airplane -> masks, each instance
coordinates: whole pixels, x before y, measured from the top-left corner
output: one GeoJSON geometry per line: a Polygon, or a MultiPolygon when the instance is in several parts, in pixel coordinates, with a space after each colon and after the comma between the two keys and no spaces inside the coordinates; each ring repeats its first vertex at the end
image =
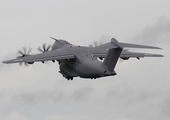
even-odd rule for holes
{"type": "Polygon", "coordinates": [[[62,74],[63,78],[64,77],[68,80],[73,80],[74,77],[76,77],[94,79],[102,77],[111,76],[112,76],[116,75],[115,68],[119,58],[123,60],[127,60],[130,58],[135,58],[139,59],[145,57],[163,57],[163,55],[157,54],[142,53],[134,52],[130,52],[123,48],[134,48],[155,49],[160,49],[162,48],[151,46],[134,44],[118,42],[115,38],[112,38],[110,42],[97,46],[93,47],[77,46],[73,45],[67,41],[50,37],[51,38],[55,41],[50,50],[50,46],[45,47],[47,46],[43,43],[43,49],[39,48],[37,49],[43,53],[32,55],[30,54],[31,50],[30,48],[27,52],[26,48],[23,48],[23,52],[20,50],[17,52],[22,55],[20,56],[15,59],[4,61],[2,62],[8,64],[14,63],[18,63],[20,64],[25,63],[25,65],[32,64],[35,62],[40,62],[44,63],[46,61],[51,61],[53,62],[58,61],[60,71],[58,72],[62,74]]]}

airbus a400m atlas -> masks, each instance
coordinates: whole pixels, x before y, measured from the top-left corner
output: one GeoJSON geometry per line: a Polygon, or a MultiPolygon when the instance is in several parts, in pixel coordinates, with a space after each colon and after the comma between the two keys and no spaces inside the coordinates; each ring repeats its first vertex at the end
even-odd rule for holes
{"type": "Polygon", "coordinates": [[[23,63],[28,64],[32,64],[36,62],[40,62],[44,63],[46,61],[54,61],[52,62],[58,61],[60,70],[59,72],[67,79],[72,81],[74,77],[88,78],[95,79],[100,77],[113,76],[117,74],[114,70],[118,60],[120,58],[124,60],[128,60],[130,58],[135,58],[139,59],[145,57],[164,57],[162,56],[164,55],[143,53],[131,52],[123,49],[126,48],[135,48],[156,49],[160,49],[162,48],[152,46],[140,45],[135,44],[123,43],[119,42],[114,38],[111,39],[111,42],[101,45],[94,47],[75,46],[68,42],[64,40],[60,40],[50,37],[55,40],[55,41],[50,50],[50,46],[43,45],[43,49],[39,48],[37,49],[42,52],[41,54],[37,54],[33,55],[30,54],[31,50],[30,48],[27,52],[26,48],[23,49],[23,52],[20,50],[17,52],[22,55],[20,56],[15,59],[4,61],[2,62],[8,64],[14,63],[18,63],[22,64],[23,63]]]}

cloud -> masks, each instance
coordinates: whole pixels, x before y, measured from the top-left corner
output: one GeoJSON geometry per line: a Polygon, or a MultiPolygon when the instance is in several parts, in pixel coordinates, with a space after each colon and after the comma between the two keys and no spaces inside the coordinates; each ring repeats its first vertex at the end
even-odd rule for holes
{"type": "Polygon", "coordinates": [[[17,93],[14,93],[11,98],[12,100],[13,101],[25,104],[35,104],[46,101],[51,102],[61,102],[66,96],[64,92],[60,92],[56,90],[53,91],[43,90],[38,91],[40,90],[28,91],[21,90],[17,93]]]}
{"type": "MultiPolygon", "coordinates": [[[[89,96],[93,89],[92,87],[83,87],[78,89],[77,88],[74,92],[73,89],[71,94],[69,95],[62,91],[56,90],[50,90],[52,91],[46,90],[36,90],[38,89],[32,90],[27,90],[20,89],[15,92],[14,90],[12,94],[10,94],[6,95],[10,98],[11,98],[11,101],[24,104],[26,105],[30,105],[35,104],[42,102],[63,102],[67,100],[74,102],[80,101],[87,100],[90,98],[89,96]]],[[[3,93],[0,93],[0,97],[4,95],[3,93]]]]}
{"type": "MultiPolygon", "coordinates": [[[[85,114],[85,115],[78,116],[74,116],[62,115],[55,115],[47,117],[47,120],[93,120],[93,118],[85,114]]],[[[128,118],[127,120],[129,120],[128,118]]]]}
{"type": "Polygon", "coordinates": [[[2,69],[3,65],[4,64],[0,63],[0,71],[2,69]]]}
{"type": "Polygon", "coordinates": [[[103,35],[99,37],[99,40],[98,38],[95,42],[94,40],[90,45],[89,43],[89,46],[93,46],[93,47],[101,45],[111,41],[111,36],[107,35],[103,35]]]}
{"type": "Polygon", "coordinates": [[[17,113],[17,112],[14,111],[12,112],[7,116],[6,120],[30,120],[24,116],[17,113]]]}
{"type": "MultiPolygon", "coordinates": [[[[81,101],[85,99],[87,99],[87,97],[93,90],[93,88],[91,87],[85,87],[78,89],[74,91],[73,92],[69,97],[68,99],[74,101],[81,101]]],[[[89,97],[88,96],[88,98],[89,98],[89,97]]]]}
{"type": "Polygon", "coordinates": [[[70,120],[70,117],[69,117],[65,115],[52,115],[54,116],[50,116],[46,119],[49,120],[70,120]]]}
{"type": "Polygon", "coordinates": [[[123,118],[116,119],[119,120],[133,120],[131,118],[125,117],[123,118]]]}
{"type": "Polygon", "coordinates": [[[158,94],[156,93],[151,92],[147,90],[143,90],[135,88],[129,87],[125,87],[121,86],[123,87],[117,87],[109,89],[106,94],[106,97],[111,99],[113,98],[119,100],[125,100],[127,105],[136,102],[134,103],[139,102],[144,102],[149,99],[152,99],[158,96],[158,94]]]}
{"type": "Polygon", "coordinates": [[[170,118],[170,97],[169,92],[167,92],[167,96],[161,101],[161,115],[166,118],[170,118]]]}
{"type": "Polygon", "coordinates": [[[5,66],[2,62],[4,59],[0,59],[0,71],[2,71],[5,66]]]}
{"type": "MultiPolygon", "coordinates": [[[[9,54],[1,55],[0,60],[0,71],[4,69],[7,65],[1,62],[3,62],[3,61],[16,58],[16,54],[11,53],[7,53],[9,54]]],[[[9,68],[9,65],[8,66],[9,68]]]]}
{"type": "Polygon", "coordinates": [[[0,98],[4,97],[5,91],[0,91],[0,98]]]}
{"type": "Polygon", "coordinates": [[[170,18],[169,20],[166,16],[162,16],[158,18],[156,22],[157,23],[155,23],[152,25],[148,26],[140,33],[130,38],[129,41],[134,41],[140,43],[150,43],[155,44],[159,43],[168,44],[166,43],[170,44],[170,18]]]}
{"type": "Polygon", "coordinates": [[[107,35],[103,35],[98,39],[100,40],[97,40],[103,44],[111,41],[111,36],[107,35]]]}

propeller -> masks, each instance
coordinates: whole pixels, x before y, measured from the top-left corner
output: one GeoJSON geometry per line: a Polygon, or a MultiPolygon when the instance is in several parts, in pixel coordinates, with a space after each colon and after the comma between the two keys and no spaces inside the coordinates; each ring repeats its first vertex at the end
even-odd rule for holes
{"type": "MultiPolygon", "coordinates": [[[[44,53],[50,50],[51,46],[52,45],[48,45],[45,43],[41,46],[43,47],[38,47],[38,51],[44,53]]],[[[42,61],[43,65],[45,62],[46,61],[42,61]]],[[[55,62],[55,60],[53,60],[51,61],[55,62]]]]}
{"type": "MultiPolygon", "coordinates": [[[[90,44],[89,47],[93,48],[99,46],[103,44],[100,42],[94,41],[93,44],[90,44]]],[[[103,60],[103,57],[99,57],[100,60],[103,60]]]]}
{"type": "Polygon", "coordinates": [[[51,45],[46,46],[48,45],[45,43],[42,45],[42,49],[41,47],[38,47],[38,51],[44,53],[50,50],[51,46],[51,45]]]}
{"type": "Polygon", "coordinates": [[[100,42],[94,41],[93,44],[90,44],[89,47],[96,47],[102,45],[102,43],[100,42]]]}
{"type": "MultiPolygon", "coordinates": [[[[22,58],[26,56],[30,55],[30,54],[32,50],[33,49],[29,48],[28,49],[25,47],[23,47],[22,50],[18,50],[17,54],[18,54],[20,55],[16,58],[22,58]]],[[[28,63],[27,62],[20,62],[19,64],[21,67],[23,63],[26,65],[24,66],[28,66],[28,63]]]]}

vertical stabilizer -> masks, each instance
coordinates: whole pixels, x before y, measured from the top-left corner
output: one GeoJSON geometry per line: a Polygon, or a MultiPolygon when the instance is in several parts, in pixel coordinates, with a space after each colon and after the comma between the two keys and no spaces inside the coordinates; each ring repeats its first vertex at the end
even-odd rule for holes
{"type": "Polygon", "coordinates": [[[119,58],[122,51],[122,48],[111,48],[113,49],[109,49],[106,55],[106,57],[103,63],[104,66],[108,68],[108,70],[113,71],[119,58]]]}

